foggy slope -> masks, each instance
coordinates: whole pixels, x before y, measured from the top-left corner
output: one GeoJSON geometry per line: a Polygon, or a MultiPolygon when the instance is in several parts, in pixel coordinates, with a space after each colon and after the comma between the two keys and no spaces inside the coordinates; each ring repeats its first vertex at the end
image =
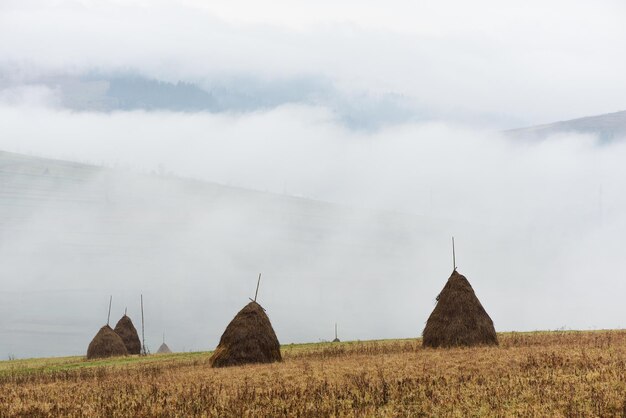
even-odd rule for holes
{"type": "Polygon", "coordinates": [[[527,139],[544,139],[551,135],[569,133],[590,134],[595,135],[603,141],[617,140],[626,138],[626,111],[618,112],[563,121],[542,125],[506,131],[506,134],[513,137],[527,139]]]}
{"type": "MultiPolygon", "coordinates": [[[[402,214],[350,209],[321,202],[182,179],[142,175],[68,162],[0,152],[0,273],[5,284],[0,291],[0,352],[19,356],[81,354],[96,331],[105,321],[109,293],[114,295],[111,323],[118,320],[125,307],[138,326],[140,293],[146,300],[148,348],[155,349],[163,330],[176,349],[212,349],[229,318],[252,296],[257,273],[264,272],[259,298],[274,320],[285,341],[312,341],[329,336],[333,322],[339,319],[344,329],[351,329],[362,314],[361,300],[350,298],[351,289],[376,293],[384,283],[394,286],[414,280],[421,255],[416,252],[416,239],[443,228],[445,223],[402,214]],[[300,323],[323,306],[318,323],[300,323]],[[15,352],[16,347],[32,347],[27,351],[15,352]]],[[[368,330],[353,329],[354,335],[391,336],[389,304],[381,293],[380,305],[369,308],[372,323],[368,330]]]]}

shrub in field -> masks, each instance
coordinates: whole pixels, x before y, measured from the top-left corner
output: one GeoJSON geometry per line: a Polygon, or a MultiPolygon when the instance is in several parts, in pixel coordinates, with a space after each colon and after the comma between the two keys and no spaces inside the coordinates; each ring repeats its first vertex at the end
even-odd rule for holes
{"type": "Polygon", "coordinates": [[[88,359],[109,357],[127,355],[128,353],[123,341],[119,335],[113,331],[109,325],[104,325],[99,331],[88,346],[87,355],[88,359]]]}
{"type": "Polygon", "coordinates": [[[221,337],[219,344],[211,358],[211,367],[222,367],[239,365],[251,363],[270,363],[282,360],[280,349],[280,345],[269,319],[264,310],[257,302],[251,302],[242,309],[229,324],[221,337]]]}
{"type": "Polygon", "coordinates": [[[115,333],[120,336],[129,354],[140,354],[141,350],[141,343],[137,331],[132,322],[130,318],[125,314],[117,323],[114,329],[115,333]]]}
{"type": "Polygon", "coordinates": [[[427,321],[423,334],[423,347],[446,347],[484,345],[497,345],[498,341],[493,322],[476,296],[472,287],[465,277],[454,270],[443,289],[437,298],[437,304],[427,321]]]}

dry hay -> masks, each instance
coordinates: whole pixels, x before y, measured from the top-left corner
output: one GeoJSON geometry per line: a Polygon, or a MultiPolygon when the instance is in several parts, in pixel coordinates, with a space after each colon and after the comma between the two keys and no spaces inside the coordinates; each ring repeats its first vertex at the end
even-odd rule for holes
{"type": "Polygon", "coordinates": [[[120,336],[114,332],[109,325],[104,325],[99,331],[90,343],[88,347],[87,354],[87,359],[102,358],[116,356],[124,356],[128,354],[127,350],[120,336]]]}
{"type": "Polygon", "coordinates": [[[121,338],[129,354],[141,354],[141,343],[137,331],[134,326],[130,318],[125,314],[117,323],[114,330],[121,338]]]}
{"type": "Polygon", "coordinates": [[[282,360],[280,349],[280,345],[269,319],[264,310],[257,302],[251,302],[240,311],[229,324],[221,337],[219,344],[210,360],[211,367],[223,367],[255,363],[270,363],[282,360]]]}
{"type": "Polygon", "coordinates": [[[169,348],[165,342],[163,342],[156,352],[157,354],[161,354],[172,353],[171,349],[169,348]]]}
{"type": "Polygon", "coordinates": [[[454,270],[443,289],[437,298],[437,304],[427,321],[423,334],[423,347],[443,347],[489,345],[497,345],[498,341],[493,322],[476,296],[469,282],[465,277],[454,270]]]}

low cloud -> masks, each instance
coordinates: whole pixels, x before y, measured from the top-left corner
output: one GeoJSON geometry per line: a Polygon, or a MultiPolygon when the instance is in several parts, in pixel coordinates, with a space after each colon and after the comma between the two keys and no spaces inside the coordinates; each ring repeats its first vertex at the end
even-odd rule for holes
{"type": "Polygon", "coordinates": [[[625,169],[626,141],[602,144],[593,136],[564,134],[534,144],[508,138],[497,133],[441,124],[401,124],[374,132],[357,132],[346,128],[324,107],[290,106],[245,114],[147,112],[79,113],[41,107],[1,106],[0,150],[102,165],[114,170],[0,154],[2,232],[0,236],[1,276],[11,278],[2,293],[0,351],[19,355],[80,354],[105,318],[108,294],[114,294],[114,319],[126,306],[138,322],[137,299],[141,292],[147,297],[148,341],[155,349],[164,329],[176,349],[212,349],[228,321],[253,293],[257,272],[264,273],[260,296],[283,343],[331,339],[335,320],[344,340],[418,336],[451,269],[449,236],[456,235],[458,268],[468,277],[499,330],[622,327],[620,262],[626,254],[620,242],[626,226],[625,169]],[[210,182],[252,189],[258,192],[220,186],[210,182]]]}
{"type": "Polygon", "coordinates": [[[61,103],[61,97],[60,92],[47,86],[34,84],[35,85],[18,85],[0,89],[0,106],[21,107],[49,108],[60,107],[61,103]]]}

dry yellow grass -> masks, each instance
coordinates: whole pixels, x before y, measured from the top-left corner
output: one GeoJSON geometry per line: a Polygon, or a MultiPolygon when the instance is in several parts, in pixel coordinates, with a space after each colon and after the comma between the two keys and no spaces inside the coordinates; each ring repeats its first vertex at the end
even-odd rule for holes
{"type": "Polygon", "coordinates": [[[332,344],[318,344],[283,347],[284,363],[217,369],[208,367],[209,353],[174,355],[96,362],[67,359],[26,362],[0,362],[0,416],[87,416],[132,417],[174,416],[265,417],[297,416],[456,417],[488,416],[605,417],[626,415],[626,331],[598,331],[594,332],[514,333],[500,334],[500,347],[466,349],[422,349],[418,340],[403,340],[332,344]]]}

